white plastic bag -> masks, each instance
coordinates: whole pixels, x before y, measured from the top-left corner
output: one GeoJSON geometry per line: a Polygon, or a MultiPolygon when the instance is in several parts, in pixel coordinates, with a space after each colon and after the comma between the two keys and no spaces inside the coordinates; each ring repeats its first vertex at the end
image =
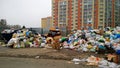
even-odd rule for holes
{"type": "Polygon", "coordinates": [[[75,64],[79,64],[80,60],[80,59],[75,58],[72,60],[75,64]]]}

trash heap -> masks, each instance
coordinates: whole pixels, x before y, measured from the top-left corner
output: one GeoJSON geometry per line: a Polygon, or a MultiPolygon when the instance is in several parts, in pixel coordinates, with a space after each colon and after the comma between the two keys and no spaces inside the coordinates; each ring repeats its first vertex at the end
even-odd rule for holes
{"type": "Polygon", "coordinates": [[[35,47],[44,47],[45,45],[45,40],[46,42],[45,36],[41,36],[41,34],[37,33],[33,33],[33,32],[27,29],[23,29],[16,31],[12,36],[12,38],[8,41],[7,46],[13,48],[22,48],[35,47]]]}
{"type": "Polygon", "coordinates": [[[104,30],[105,31],[96,29],[92,30],[76,30],[72,32],[66,37],[59,37],[59,34],[58,36],[50,37],[42,36],[41,34],[37,33],[31,33],[33,32],[26,29],[23,29],[18,31],[14,33],[12,37],[7,44],[7,46],[14,48],[18,48],[33,47],[46,47],[50,48],[49,47],[61,49],[63,48],[68,49],[79,51],[86,52],[94,52],[100,54],[104,54],[115,53],[119,55],[120,53],[120,28],[115,28],[113,29],[107,28],[104,30]]]}
{"type": "Polygon", "coordinates": [[[80,30],[74,31],[66,37],[62,37],[60,40],[61,44],[62,42],[63,48],[65,48],[78,51],[89,52],[95,52],[99,54],[103,54],[114,53],[120,54],[120,29],[115,28],[113,29],[107,28],[103,31],[104,30],[80,30]]]}
{"type": "MultiPolygon", "coordinates": [[[[86,58],[82,59],[75,58],[71,61],[75,64],[80,64],[80,62],[85,62],[87,64],[85,65],[95,66],[99,68],[120,68],[120,65],[115,63],[115,62],[110,61],[111,59],[110,58],[116,59],[114,58],[116,57],[109,57],[111,56],[107,57],[109,59],[107,59],[96,57],[92,55],[91,56],[85,59],[86,58]]],[[[112,56],[113,56],[113,55],[112,54],[112,56]]]]}
{"type": "MultiPolygon", "coordinates": [[[[119,68],[120,66],[116,64],[119,63],[120,63],[120,28],[107,28],[104,30],[100,30],[96,29],[92,30],[76,30],[72,32],[66,37],[59,37],[59,33],[58,32],[58,36],[52,37],[53,36],[51,33],[51,37],[49,37],[42,35],[38,33],[33,33],[33,32],[26,29],[23,29],[18,31],[14,33],[12,37],[7,44],[8,47],[15,48],[25,48],[32,47],[49,48],[68,49],[77,51],[86,52],[93,52],[99,54],[106,54],[106,57],[102,58],[97,57],[93,56],[91,56],[85,59],[82,59],[82,60],[74,58],[72,61],[76,63],[74,64],[79,64],[79,62],[87,62],[86,66],[87,65],[96,65],[100,68],[119,68]]],[[[35,58],[39,58],[39,55],[38,57],[35,58]]]]}
{"type": "Polygon", "coordinates": [[[69,35],[68,36],[67,38],[63,37],[65,38],[61,38],[61,42],[63,43],[63,48],[71,49],[73,50],[85,52],[93,52],[99,54],[103,54],[107,56],[102,58],[99,57],[91,56],[83,60],[82,58],[82,60],[74,58],[72,61],[76,63],[74,64],[79,64],[79,62],[87,62],[86,66],[87,65],[94,65],[99,67],[100,68],[120,68],[120,65],[118,65],[120,62],[120,29],[116,28],[113,29],[107,28],[103,31],[99,30],[93,30],[87,31],[89,30],[82,30],[84,31],[79,30],[75,31],[69,35]]]}

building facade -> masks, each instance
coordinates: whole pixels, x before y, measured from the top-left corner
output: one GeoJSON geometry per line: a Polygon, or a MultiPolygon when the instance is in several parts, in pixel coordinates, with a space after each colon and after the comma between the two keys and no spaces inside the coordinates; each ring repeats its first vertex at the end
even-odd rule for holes
{"type": "MultiPolygon", "coordinates": [[[[119,15],[118,13],[119,17],[118,15],[118,21],[120,21],[120,0],[119,1],[118,3],[119,7],[119,15]]],[[[118,22],[116,26],[120,26],[120,22],[118,22]]]]}
{"type": "Polygon", "coordinates": [[[52,15],[53,19],[52,17],[53,26],[63,27],[69,29],[67,30],[80,29],[97,29],[101,28],[103,29],[105,27],[112,27],[119,26],[120,22],[120,0],[52,0],[52,15]]]}
{"type": "Polygon", "coordinates": [[[47,18],[42,18],[41,21],[41,28],[46,29],[50,29],[48,28],[52,27],[52,17],[45,17],[47,18]]]}
{"type": "Polygon", "coordinates": [[[105,11],[105,28],[107,26],[112,27],[119,26],[120,22],[120,0],[106,0],[105,2],[106,6],[105,11]]]}
{"type": "Polygon", "coordinates": [[[115,26],[120,26],[120,0],[115,0],[115,26]]]}

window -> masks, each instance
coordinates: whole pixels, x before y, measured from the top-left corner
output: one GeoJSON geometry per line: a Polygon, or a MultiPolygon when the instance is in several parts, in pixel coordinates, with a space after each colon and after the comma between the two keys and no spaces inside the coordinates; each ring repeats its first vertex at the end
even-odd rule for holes
{"type": "Polygon", "coordinates": [[[100,19],[100,21],[103,21],[103,19],[100,19]]]}
{"type": "Polygon", "coordinates": [[[103,17],[103,15],[100,15],[100,17],[103,17]]]}

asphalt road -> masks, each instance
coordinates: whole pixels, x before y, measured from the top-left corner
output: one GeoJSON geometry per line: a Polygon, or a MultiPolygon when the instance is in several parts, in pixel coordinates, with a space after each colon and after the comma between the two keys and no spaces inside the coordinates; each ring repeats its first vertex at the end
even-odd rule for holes
{"type": "Polygon", "coordinates": [[[0,57],[0,68],[94,68],[96,67],[92,67],[84,65],[78,64],[80,65],[75,65],[75,64],[69,61],[61,60],[57,60],[43,59],[39,59],[25,58],[20,58],[6,57],[0,57]]]}

